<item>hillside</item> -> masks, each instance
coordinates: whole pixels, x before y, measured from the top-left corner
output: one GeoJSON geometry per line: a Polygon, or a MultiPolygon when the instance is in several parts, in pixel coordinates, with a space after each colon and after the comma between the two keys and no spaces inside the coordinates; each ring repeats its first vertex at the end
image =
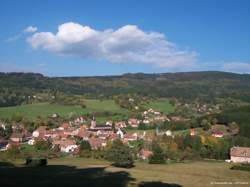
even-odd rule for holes
{"type": "Polygon", "coordinates": [[[220,98],[232,98],[247,102],[250,102],[250,74],[238,74],[222,72],[188,72],[186,73],[173,73],[151,74],[135,73],[137,74],[126,74],[119,76],[106,76],[84,77],[47,77],[40,74],[30,73],[0,73],[0,106],[11,106],[21,104],[27,96],[35,95],[37,93],[41,93],[52,94],[56,92],[61,92],[70,95],[84,95],[90,98],[109,98],[114,95],[118,94],[131,93],[155,97],[174,97],[185,100],[198,99],[205,102],[214,102],[220,98]]]}

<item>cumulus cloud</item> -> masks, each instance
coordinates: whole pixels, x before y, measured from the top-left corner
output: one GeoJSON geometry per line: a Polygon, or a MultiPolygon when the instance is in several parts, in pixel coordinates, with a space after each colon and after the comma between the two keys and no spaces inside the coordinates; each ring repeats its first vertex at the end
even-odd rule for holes
{"type": "Polygon", "coordinates": [[[32,33],[37,31],[37,27],[29,26],[27,27],[23,30],[23,32],[28,33],[32,33]]]}
{"type": "Polygon", "coordinates": [[[99,31],[101,30],[96,30],[88,26],[83,26],[77,23],[69,22],[58,26],[58,33],[46,32],[37,32],[27,39],[27,42],[35,49],[41,49],[53,53],[61,55],[78,56],[84,58],[88,58],[100,60],[105,60],[112,63],[119,63],[134,62],[154,65],[158,67],[176,69],[187,66],[194,66],[197,56],[196,52],[184,49],[185,50],[181,50],[173,43],[168,41],[164,35],[164,34],[156,32],[146,32],[140,29],[135,25],[126,25],[116,30],[110,29],[99,31]]]}
{"type": "Polygon", "coordinates": [[[239,73],[250,73],[250,65],[249,63],[241,62],[233,62],[229,63],[224,63],[223,66],[223,70],[225,71],[239,73]]]}

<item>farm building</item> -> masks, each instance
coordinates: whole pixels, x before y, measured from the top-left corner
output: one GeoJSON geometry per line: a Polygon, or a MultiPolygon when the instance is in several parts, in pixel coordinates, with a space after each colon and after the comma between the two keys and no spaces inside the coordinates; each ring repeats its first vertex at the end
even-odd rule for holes
{"type": "Polygon", "coordinates": [[[230,151],[230,153],[231,161],[235,163],[250,163],[250,147],[232,147],[230,151]]]}

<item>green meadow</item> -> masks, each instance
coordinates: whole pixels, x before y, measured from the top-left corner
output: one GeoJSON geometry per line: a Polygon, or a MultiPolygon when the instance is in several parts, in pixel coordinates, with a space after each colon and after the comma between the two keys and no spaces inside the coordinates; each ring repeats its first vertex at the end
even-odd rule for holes
{"type": "MultiPolygon", "coordinates": [[[[19,113],[28,118],[29,119],[33,120],[37,118],[37,116],[43,117],[47,117],[52,115],[53,113],[57,113],[61,116],[64,117],[68,117],[74,115],[83,115],[90,112],[97,112],[106,111],[110,112],[123,114],[127,114],[128,112],[127,110],[123,109],[112,100],[103,100],[103,101],[91,99],[92,100],[85,100],[86,105],[86,109],[79,106],[55,105],[57,104],[41,103],[24,105],[9,107],[0,107],[0,118],[10,118],[14,115],[18,113],[19,113]]],[[[105,119],[100,119],[103,120],[105,119]]]]}
{"type": "Polygon", "coordinates": [[[230,168],[233,164],[216,161],[201,161],[181,163],[174,163],[158,165],[151,165],[144,162],[136,162],[134,167],[127,169],[113,167],[106,161],[83,158],[62,158],[56,159],[48,160],[48,166],[40,167],[25,167],[22,161],[11,163],[0,162],[0,174],[1,185],[6,186],[83,186],[106,187],[189,187],[193,187],[200,186],[204,187],[219,186],[236,186],[237,181],[246,184],[241,186],[248,186],[250,183],[250,172],[245,171],[231,170],[230,168]]]}
{"type": "Polygon", "coordinates": [[[151,108],[157,111],[164,112],[162,113],[168,114],[174,111],[175,109],[175,107],[171,104],[170,103],[168,99],[158,99],[160,100],[150,102],[150,103],[144,105],[144,107],[149,108],[151,108]]]}

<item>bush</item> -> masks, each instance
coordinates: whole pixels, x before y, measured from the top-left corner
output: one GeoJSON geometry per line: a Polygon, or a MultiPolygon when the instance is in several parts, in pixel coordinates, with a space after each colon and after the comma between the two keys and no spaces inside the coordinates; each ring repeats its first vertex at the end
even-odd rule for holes
{"type": "Polygon", "coordinates": [[[35,142],[35,145],[34,145],[37,150],[46,150],[50,149],[51,145],[50,147],[50,143],[41,139],[37,139],[35,142]]]}
{"type": "Polygon", "coordinates": [[[8,158],[13,159],[15,159],[19,157],[20,155],[20,151],[18,146],[16,146],[13,145],[7,150],[7,154],[8,158]]]}
{"type": "Polygon", "coordinates": [[[25,165],[34,167],[37,166],[46,166],[47,164],[47,159],[43,158],[45,159],[37,159],[27,158],[26,161],[25,165]]]}
{"type": "Polygon", "coordinates": [[[119,140],[115,140],[111,146],[106,152],[105,157],[107,160],[111,161],[114,166],[119,167],[123,167],[128,168],[133,166],[133,157],[129,147],[121,142],[121,140],[117,139],[119,140]]]}
{"type": "Polygon", "coordinates": [[[152,146],[153,156],[152,154],[149,158],[149,163],[152,164],[161,164],[165,163],[165,155],[162,149],[159,145],[158,143],[154,142],[153,142],[152,146]]]}
{"type": "Polygon", "coordinates": [[[249,171],[250,171],[250,165],[248,164],[249,165],[245,164],[241,164],[243,165],[236,165],[231,167],[230,169],[235,170],[249,171]]]}

